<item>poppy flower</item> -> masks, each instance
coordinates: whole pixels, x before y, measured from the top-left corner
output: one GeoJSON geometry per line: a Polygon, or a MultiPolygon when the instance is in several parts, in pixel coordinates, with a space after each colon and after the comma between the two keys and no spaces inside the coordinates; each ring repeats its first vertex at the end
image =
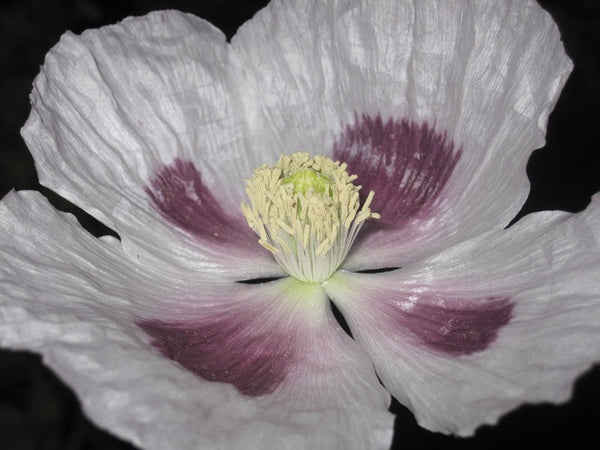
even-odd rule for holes
{"type": "Polygon", "coordinates": [[[88,415],[100,425],[144,448],[384,448],[390,445],[394,417],[388,410],[391,394],[413,411],[420,425],[432,430],[466,436],[524,402],[566,401],[575,378],[600,358],[599,197],[583,213],[543,212],[530,215],[506,229],[528,195],[525,165],[532,150],[543,145],[547,118],[571,69],[552,19],[535,2],[274,1],[240,29],[229,45],[220,31],[201,19],[174,11],[161,11],[75,36],[67,32],[47,56],[31,96],[32,112],[22,132],[43,183],[116,231],[121,238],[92,238],[68,215],[56,212],[38,193],[11,192],[0,205],[1,345],[34,350],[77,392],[88,415]],[[351,338],[334,319],[330,299],[348,322],[351,338]]]}

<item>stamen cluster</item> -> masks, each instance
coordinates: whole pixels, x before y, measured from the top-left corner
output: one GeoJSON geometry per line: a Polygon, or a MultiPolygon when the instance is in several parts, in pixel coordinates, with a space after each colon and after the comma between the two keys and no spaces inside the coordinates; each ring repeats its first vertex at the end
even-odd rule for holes
{"type": "Polygon", "coordinates": [[[328,279],[344,260],[364,221],[370,218],[380,218],[379,214],[371,212],[369,207],[375,194],[371,191],[360,208],[359,191],[361,187],[352,183],[357,177],[346,172],[347,165],[321,156],[311,158],[309,153],[298,152],[290,155],[281,155],[278,162],[272,166],[264,165],[256,169],[252,177],[247,180],[246,190],[251,206],[243,202],[241,207],[250,227],[258,234],[260,244],[272,253],[283,269],[292,276],[300,280],[313,283],[322,282],[328,279]]]}

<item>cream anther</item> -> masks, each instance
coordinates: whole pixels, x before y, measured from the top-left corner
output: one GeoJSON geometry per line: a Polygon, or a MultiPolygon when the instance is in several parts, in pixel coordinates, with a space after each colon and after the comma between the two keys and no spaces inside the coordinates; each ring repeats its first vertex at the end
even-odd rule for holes
{"type": "Polygon", "coordinates": [[[260,244],[272,253],[283,269],[292,276],[303,281],[314,283],[326,281],[343,261],[364,221],[370,218],[379,218],[379,214],[371,212],[370,207],[374,193],[370,192],[361,208],[359,197],[360,186],[353,185],[356,175],[348,175],[345,165],[320,156],[311,159],[309,154],[297,152],[291,155],[281,155],[278,162],[272,166],[264,165],[258,168],[247,182],[246,190],[251,204],[242,203],[241,207],[250,227],[258,234],[260,244]]]}

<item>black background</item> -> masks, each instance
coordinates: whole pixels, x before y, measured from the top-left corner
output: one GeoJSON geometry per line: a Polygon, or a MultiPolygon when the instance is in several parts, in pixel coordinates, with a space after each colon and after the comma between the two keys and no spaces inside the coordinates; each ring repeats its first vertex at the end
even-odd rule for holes
{"type": "MultiPolygon", "coordinates": [[[[72,205],[39,186],[31,157],[18,133],[29,112],[28,98],[32,82],[46,53],[67,29],[77,32],[116,22],[129,15],[141,15],[152,10],[170,8],[191,12],[210,21],[231,37],[240,24],[249,19],[267,1],[214,0],[200,1],[132,0],[41,0],[5,1],[0,12],[0,197],[12,189],[40,189],[57,208],[74,212],[89,231],[97,235],[107,233],[106,229],[72,205]]],[[[600,190],[600,2],[596,0],[541,0],[541,4],[553,15],[561,31],[567,52],[574,61],[575,68],[550,119],[547,146],[533,154],[527,166],[532,186],[531,194],[519,216],[538,210],[557,209],[576,212],[585,208],[592,194],[600,190]]],[[[132,449],[130,445],[97,428],[84,417],[74,394],[42,364],[39,356],[29,353],[0,350],[0,450],[73,449],[132,449]]],[[[497,427],[480,427],[475,437],[467,439],[453,438],[426,431],[417,426],[411,413],[397,403],[391,406],[397,415],[394,448],[412,449],[433,448],[467,449],[520,447],[595,448],[600,444],[597,428],[600,423],[600,367],[596,367],[576,382],[573,400],[564,405],[527,405],[505,416],[497,427]]]]}

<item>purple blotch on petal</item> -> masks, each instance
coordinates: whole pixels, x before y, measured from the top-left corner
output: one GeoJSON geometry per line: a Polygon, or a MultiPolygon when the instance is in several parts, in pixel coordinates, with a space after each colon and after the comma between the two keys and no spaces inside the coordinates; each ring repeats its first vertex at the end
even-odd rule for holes
{"type": "Polygon", "coordinates": [[[409,295],[389,305],[386,314],[396,332],[400,330],[406,330],[416,337],[421,344],[430,349],[441,353],[453,356],[467,355],[485,350],[494,342],[500,329],[510,322],[514,305],[509,297],[495,296],[469,300],[441,299],[437,296],[409,295]]]}
{"type": "Polygon", "coordinates": [[[256,238],[239,213],[239,217],[233,217],[226,213],[207,187],[202,181],[200,172],[192,162],[176,158],[171,165],[161,167],[150,180],[150,184],[145,189],[161,213],[167,220],[197,237],[218,243],[234,242],[238,245],[245,245],[256,242],[256,238]]]}
{"type": "Polygon", "coordinates": [[[334,144],[333,151],[333,159],[348,163],[348,173],[358,175],[357,183],[363,186],[361,193],[365,197],[371,190],[376,193],[370,209],[381,214],[381,219],[367,222],[365,226],[369,228],[401,228],[407,221],[418,216],[431,214],[442,191],[453,171],[461,155],[461,150],[455,151],[453,142],[448,140],[445,133],[437,133],[426,121],[420,125],[408,120],[399,120],[390,118],[384,121],[379,114],[374,117],[364,114],[360,118],[356,117],[354,124],[346,126],[344,131],[334,144]]]}
{"type": "Polygon", "coordinates": [[[178,363],[186,369],[205,380],[233,384],[242,394],[253,397],[272,393],[287,376],[290,363],[295,355],[295,340],[293,336],[279,333],[256,323],[256,316],[238,311],[230,311],[226,314],[208,317],[198,321],[180,322],[170,322],[158,320],[147,320],[136,323],[152,338],[152,345],[160,351],[162,355],[178,363]]]}

